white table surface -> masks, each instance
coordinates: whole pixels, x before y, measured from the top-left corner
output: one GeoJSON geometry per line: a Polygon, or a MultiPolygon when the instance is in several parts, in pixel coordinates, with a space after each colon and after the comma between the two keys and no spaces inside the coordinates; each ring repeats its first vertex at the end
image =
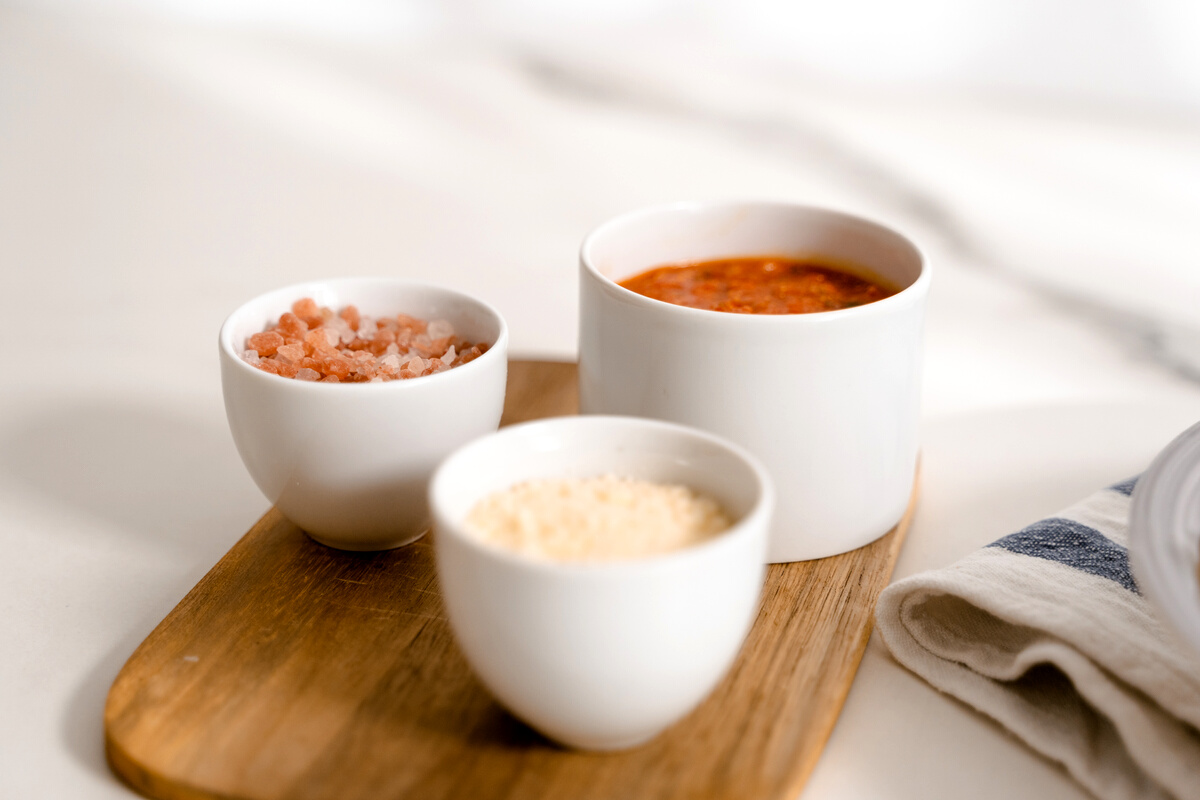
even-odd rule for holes
{"type": "MultiPolygon", "coordinates": [[[[0,259],[6,320],[0,381],[0,797],[130,797],[103,763],[101,716],[107,688],[134,647],[268,507],[240,464],[225,424],[215,348],[218,325],[242,301],[274,286],[331,275],[393,275],[433,280],[472,292],[495,304],[510,322],[514,355],[571,359],[575,346],[576,247],[590,228],[624,209],[675,199],[771,198],[829,205],[881,218],[907,232],[928,250],[936,269],[927,329],[922,500],[895,575],[939,567],[1104,485],[1138,473],[1165,443],[1200,417],[1200,125],[1183,116],[959,94],[856,88],[753,67],[687,48],[515,47],[467,37],[363,48],[154,21],[90,22],[0,7],[0,259]]],[[[1076,798],[1084,795],[1059,768],[1033,754],[991,722],[900,669],[873,637],[836,730],[803,795],[808,800],[840,798],[1076,798]]]]}

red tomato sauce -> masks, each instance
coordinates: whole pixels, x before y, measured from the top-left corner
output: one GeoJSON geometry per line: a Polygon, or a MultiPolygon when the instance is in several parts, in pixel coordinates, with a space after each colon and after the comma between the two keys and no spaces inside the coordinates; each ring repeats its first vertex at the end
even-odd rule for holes
{"type": "Polygon", "coordinates": [[[619,282],[621,286],[642,295],[669,303],[701,309],[745,314],[801,314],[850,308],[883,299],[897,293],[882,283],[842,269],[814,262],[780,257],[743,257],[738,258],[656,267],[619,282]]]}

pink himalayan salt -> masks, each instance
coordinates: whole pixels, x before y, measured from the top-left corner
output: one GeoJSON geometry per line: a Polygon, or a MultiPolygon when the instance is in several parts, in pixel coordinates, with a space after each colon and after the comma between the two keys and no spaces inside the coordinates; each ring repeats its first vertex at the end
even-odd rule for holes
{"type": "Polygon", "coordinates": [[[306,355],[304,346],[300,343],[294,343],[282,346],[277,349],[275,357],[282,362],[295,365],[300,364],[306,355]]]}
{"type": "Polygon", "coordinates": [[[268,357],[275,354],[278,347],[285,344],[284,337],[275,331],[267,331],[252,335],[247,341],[247,348],[256,351],[259,356],[268,357]]]}
{"type": "Polygon", "coordinates": [[[473,344],[455,338],[453,326],[446,320],[425,321],[405,315],[375,319],[360,314],[354,306],[348,306],[335,314],[330,308],[318,306],[310,297],[293,303],[291,311],[282,315],[275,327],[248,337],[243,359],[252,366],[283,377],[331,383],[344,382],[380,382],[424,376],[465,364],[483,354],[489,348],[485,343],[473,344]]]}

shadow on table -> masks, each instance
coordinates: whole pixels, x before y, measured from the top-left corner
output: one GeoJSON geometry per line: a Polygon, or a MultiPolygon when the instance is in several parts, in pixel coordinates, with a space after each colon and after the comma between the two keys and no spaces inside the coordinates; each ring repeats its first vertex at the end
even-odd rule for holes
{"type": "Polygon", "coordinates": [[[227,430],[161,404],[80,403],[50,406],[24,419],[9,420],[8,433],[0,439],[0,480],[44,497],[45,501],[83,519],[94,518],[96,535],[118,539],[114,544],[160,553],[177,568],[152,584],[134,589],[146,595],[141,618],[126,620],[126,631],[72,691],[61,719],[61,739],[68,752],[88,770],[112,778],[103,756],[103,710],[108,688],[137,645],[266,508],[266,502],[247,477],[227,430]]]}
{"type": "MultiPolygon", "coordinates": [[[[121,782],[120,778],[107,766],[104,750],[104,710],[109,688],[133,652],[183,596],[179,595],[156,605],[155,610],[143,618],[95,663],[69,696],[60,719],[60,741],[71,757],[88,771],[115,782],[121,782]]],[[[202,572],[196,576],[196,582],[202,576],[202,572]]]]}
{"type": "Polygon", "coordinates": [[[265,503],[247,477],[227,431],[194,418],[172,414],[161,405],[92,404],[56,406],[9,427],[13,432],[0,442],[0,475],[30,488],[77,513],[98,518],[115,534],[196,555],[209,554],[214,540],[229,545],[265,503]]]}

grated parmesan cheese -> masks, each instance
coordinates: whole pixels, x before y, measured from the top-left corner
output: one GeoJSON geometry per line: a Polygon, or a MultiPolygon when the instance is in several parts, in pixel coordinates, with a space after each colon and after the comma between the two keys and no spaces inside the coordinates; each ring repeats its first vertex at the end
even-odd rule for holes
{"type": "Polygon", "coordinates": [[[524,482],[486,497],[473,508],[466,520],[467,529],[482,541],[540,559],[559,561],[606,561],[639,558],[668,552],[701,543],[730,527],[730,520],[712,498],[680,485],[666,485],[608,475],[586,479],[537,480],[524,482]]]}

